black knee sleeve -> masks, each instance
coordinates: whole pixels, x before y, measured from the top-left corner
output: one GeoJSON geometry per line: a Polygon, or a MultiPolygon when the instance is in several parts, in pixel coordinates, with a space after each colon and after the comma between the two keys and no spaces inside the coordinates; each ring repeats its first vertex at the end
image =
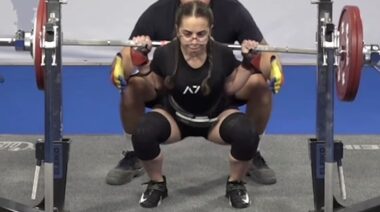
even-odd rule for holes
{"type": "Polygon", "coordinates": [[[257,149],[260,137],[250,121],[247,116],[241,113],[233,113],[224,119],[220,127],[219,131],[220,135],[223,140],[231,145],[231,154],[235,159],[243,161],[247,161],[252,159],[257,149]]]}
{"type": "Polygon", "coordinates": [[[159,155],[160,151],[159,145],[164,142],[169,138],[171,131],[170,123],[168,121],[164,116],[157,112],[149,112],[144,115],[137,128],[135,133],[132,136],[132,144],[138,158],[142,160],[151,160],[155,158],[159,155]]]}

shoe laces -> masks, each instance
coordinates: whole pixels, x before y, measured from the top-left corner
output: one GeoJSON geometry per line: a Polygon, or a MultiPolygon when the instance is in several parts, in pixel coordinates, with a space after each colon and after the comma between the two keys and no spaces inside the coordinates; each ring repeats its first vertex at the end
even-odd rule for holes
{"type": "Polygon", "coordinates": [[[268,168],[268,166],[265,160],[261,155],[260,152],[257,152],[254,157],[253,160],[253,164],[254,164],[256,168],[268,168]]]}
{"type": "Polygon", "coordinates": [[[149,181],[141,184],[143,185],[147,185],[147,189],[149,192],[150,195],[154,190],[160,191],[164,191],[165,189],[165,182],[158,182],[150,180],[151,181],[149,181]]]}
{"type": "Polygon", "coordinates": [[[228,190],[231,191],[237,191],[238,195],[241,196],[245,195],[246,193],[246,189],[244,185],[246,184],[245,182],[241,181],[231,181],[233,182],[228,182],[228,190]]]}

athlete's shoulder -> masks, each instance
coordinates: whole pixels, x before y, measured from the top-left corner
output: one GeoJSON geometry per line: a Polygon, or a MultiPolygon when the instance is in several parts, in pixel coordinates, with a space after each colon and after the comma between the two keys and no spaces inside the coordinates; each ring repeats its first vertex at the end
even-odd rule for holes
{"type": "Polygon", "coordinates": [[[212,3],[212,7],[220,8],[224,8],[230,10],[245,10],[245,8],[243,4],[240,1],[236,0],[214,0],[212,3]]]}
{"type": "Polygon", "coordinates": [[[148,9],[151,10],[158,12],[161,11],[165,11],[167,8],[178,7],[179,3],[179,0],[159,0],[150,5],[148,9]],[[157,10],[158,9],[160,10],[157,10]]]}

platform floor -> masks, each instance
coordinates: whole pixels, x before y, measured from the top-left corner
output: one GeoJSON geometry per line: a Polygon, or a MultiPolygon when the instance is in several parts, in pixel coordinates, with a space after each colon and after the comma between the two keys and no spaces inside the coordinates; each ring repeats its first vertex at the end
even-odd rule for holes
{"type": "MultiPolygon", "coordinates": [[[[138,205],[140,195],[144,188],[141,184],[148,180],[146,174],[123,186],[110,186],[105,183],[105,176],[121,157],[121,151],[131,146],[124,137],[119,135],[111,136],[84,136],[67,136],[72,139],[68,172],[66,199],[66,209],[75,212],[96,212],[147,211],[138,205]]],[[[164,172],[167,177],[169,193],[169,197],[154,211],[180,211],[184,212],[235,211],[228,204],[224,196],[225,183],[228,171],[227,155],[230,147],[217,145],[200,138],[191,137],[179,143],[161,147],[165,156],[164,172]]],[[[278,212],[303,212],[314,209],[308,144],[308,139],[312,136],[302,135],[265,135],[260,146],[262,153],[270,166],[276,171],[278,182],[274,185],[267,186],[257,184],[247,178],[247,188],[254,201],[250,208],[239,211],[278,212]]],[[[380,195],[380,136],[362,136],[335,136],[344,142],[345,148],[343,163],[347,191],[349,199],[346,203],[351,204],[375,197],[380,195]]],[[[33,143],[40,137],[36,136],[0,135],[0,196],[30,205],[36,203],[30,199],[35,163],[34,158],[33,143]]],[[[339,195],[338,184],[335,185],[336,195],[339,195]]],[[[42,185],[38,192],[40,198],[43,191],[42,185]]]]}

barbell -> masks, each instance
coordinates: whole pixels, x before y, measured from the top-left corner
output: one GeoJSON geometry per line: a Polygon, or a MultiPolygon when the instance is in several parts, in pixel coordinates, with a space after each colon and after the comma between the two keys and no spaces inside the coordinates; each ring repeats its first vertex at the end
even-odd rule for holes
{"type": "MultiPolygon", "coordinates": [[[[354,101],[359,87],[362,67],[366,63],[373,63],[373,58],[377,58],[376,61],[380,60],[380,49],[378,45],[365,45],[363,41],[363,27],[359,8],[356,6],[345,6],[341,13],[338,26],[334,33],[335,45],[327,47],[337,48],[335,52],[336,58],[336,88],[339,99],[343,101],[354,101]]],[[[17,31],[15,38],[0,38],[0,46],[15,46],[17,50],[30,50],[34,60],[37,88],[43,90],[44,88],[44,53],[43,49],[49,48],[49,44],[53,43],[57,44],[57,41],[46,42],[44,38],[45,32],[44,28],[47,22],[47,11],[45,1],[39,1],[34,23],[34,29],[29,33],[25,33],[21,31],[17,31]]],[[[130,40],[125,41],[115,40],[71,40],[63,39],[60,45],[75,46],[127,46],[134,47],[139,45],[130,40]]],[[[260,45],[254,50],[258,52],[271,52],[295,54],[301,54],[318,55],[317,49],[305,49],[285,47],[274,47],[267,45],[260,45]]],[[[153,47],[159,47],[165,45],[169,41],[152,41],[153,47]]],[[[241,50],[241,46],[237,44],[224,44],[234,50],[241,50]]]]}

